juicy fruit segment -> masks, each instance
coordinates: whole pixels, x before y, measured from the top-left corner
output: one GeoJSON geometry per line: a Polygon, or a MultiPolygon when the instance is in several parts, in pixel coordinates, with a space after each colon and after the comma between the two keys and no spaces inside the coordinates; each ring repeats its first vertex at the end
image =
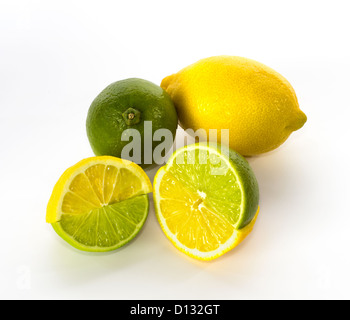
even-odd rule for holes
{"type": "Polygon", "coordinates": [[[300,110],[298,100],[294,90],[290,83],[282,76],[272,69],[258,62],[245,58],[229,56],[219,56],[203,59],[183,69],[177,73],[164,78],[160,86],[170,94],[178,113],[179,123],[184,129],[205,129],[209,135],[209,129],[218,129],[218,141],[220,141],[220,129],[229,129],[230,147],[245,156],[257,155],[274,149],[281,145],[289,137],[292,132],[301,128],[307,120],[306,115],[300,110]]]}
{"type": "Polygon", "coordinates": [[[233,233],[233,224],[229,222],[235,218],[227,219],[227,215],[219,215],[217,210],[211,208],[204,198],[192,191],[186,189],[185,187],[179,188],[181,184],[178,179],[166,172],[165,172],[162,178],[164,181],[160,188],[160,209],[163,217],[171,233],[176,234],[179,242],[185,244],[190,249],[196,249],[203,252],[208,252],[218,249],[221,243],[225,243],[233,233]],[[175,194],[177,199],[171,199],[175,194]]]}
{"type": "Polygon", "coordinates": [[[111,157],[97,157],[84,160],[65,172],[56,185],[48,205],[47,216],[47,222],[52,223],[53,227],[60,236],[73,246],[83,251],[109,251],[118,248],[133,239],[142,227],[147,217],[149,205],[147,194],[152,191],[151,183],[141,168],[131,162],[111,157]]]}
{"type": "Polygon", "coordinates": [[[193,257],[204,260],[209,260],[220,256],[240,243],[252,229],[255,222],[258,205],[258,192],[256,180],[250,168],[245,161],[246,169],[249,173],[251,181],[243,181],[239,170],[236,170],[231,159],[221,154],[217,149],[198,144],[178,150],[169,161],[167,165],[159,170],[155,179],[154,192],[155,205],[158,219],[166,235],[178,249],[193,257]],[[246,206],[247,201],[254,202],[252,206],[246,206]],[[207,157],[207,164],[200,159],[207,157]]]}
{"type": "Polygon", "coordinates": [[[109,249],[119,247],[131,240],[138,232],[142,227],[147,216],[148,208],[148,199],[147,195],[143,195],[107,206],[95,209],[89,212],[77,215],[71,214],[63,214],[61,221],[53,224],[54,229],[59,233],[64,232],[66,239],[76,242],[79,249],[89,248],[89,251],[103,251],[103,249],[109,249]]]}

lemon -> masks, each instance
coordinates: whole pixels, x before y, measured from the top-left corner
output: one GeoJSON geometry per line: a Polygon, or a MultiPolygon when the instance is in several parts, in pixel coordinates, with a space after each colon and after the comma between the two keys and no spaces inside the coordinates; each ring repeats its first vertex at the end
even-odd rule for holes
{"type": "Polygon", "coordinates": [[[208,135],[210,129],[219,129],[218,138],[220,142],[220,129],[229,129],[230,147],[245,156],[257,155],[274,149],[281,145],[289,136],[292,132],[302,127],[307,119],[304,113],[300,110],[296,94],[289,82],[282,76],[272,69],[258,62],[245,58],[230,56],[217,56],[201,60],[164,79],[160,86],[167,91],[173,100],[178,113],[180,125],[185,129],[190,128],[194,130],[205,129],[208,135]]]}
{"type": "Polygon", "coordinates": [[[109,156],[86,158],[65,171],[55,186],[48,204],[46,220],[51,223],[55,231],[72,246],[83,251],[96,252],[104,252],[114,250],[124,245],[133,239],[141,229],[148,215],[149,203],[147,194],[152,192],[152,185],[144,171],[137,165],[129,161],[109,156]]]}
{"type": "Polygon", "coordinates": [[[258,215],[259,192],[257,180],[251,168],[246,160],[236,152],[220,147],[201,143],[187,146],[176,151],[169,160],[166,166],[162,167],[156,174],[154,182],[154,201],[157,218],[167,238],[182,252],[194,258],[201,260],[211,260],[221,256],[241,243],[252,230],[258,215]]]}

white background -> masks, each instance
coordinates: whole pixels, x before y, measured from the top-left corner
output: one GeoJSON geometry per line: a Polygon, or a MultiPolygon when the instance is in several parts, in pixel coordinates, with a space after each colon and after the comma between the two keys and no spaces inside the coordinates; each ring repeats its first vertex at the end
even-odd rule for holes
{"type": "MultiPolygon", "coordinates": [[[[0,192],[1,201],[0,224],[0,298],[5,299],[219,299],[349,299],[350,240],[349,179],[350,56],[349,37],[350,26],[348,1],[150,1],[8,1],[0,0],[0,137],[1,141],[0,192]],[[309,116],[306,125],[277,150],[262,156],[249,159],[259,181],[261,196],[261,213],[253,233],[242,245],[221,258],[209,263],[194,260],[177,251],[164,236],[156,220],[152,206],[146,225],[135,241],[116,252],[102,255],[81,253],[67,245],[45,222],[46,206],[54,184],[65,169],[92,154],[85,132],[85,119],[90,104],[97,94],[111,82],[130,77],[140,77],[160,84],[162,78],[202,58],[222,54],[243,56],[257,60],[277,70],[291,82],[297,93],[301,108],[309,116]]],[[[148,172],[152,180],[156,170],[148,172]]]]}

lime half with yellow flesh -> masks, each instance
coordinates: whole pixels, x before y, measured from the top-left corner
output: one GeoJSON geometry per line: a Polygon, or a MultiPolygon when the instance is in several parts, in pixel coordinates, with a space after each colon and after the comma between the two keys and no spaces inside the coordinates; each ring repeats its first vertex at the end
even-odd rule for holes
{"type": "Polygon", "coordinates": [[[181,148],[174,153],[166,165],[159,170],[154,181],[154,200],[157,218],[166,236],[179,250],[194,258],[202,260],[211,260],[217,258],[238,245],[252,230],[258,214],[259,192],[257,180],[249,164],[241,155],[225,147],[198,143],[181,148]]]}
{"type": "Polygon", "coordinates": [[[55,186],[48,204],[46,220],[51,223],[55,231],[72,246],[83,251],[94,252],[105,252],[114,250],[126,244],[136,236],[143,226],[147,218],[149,207],[148,193],[152,192],[151,182],[143,170],[137,165],[129,161],[109,156],[102,156],[83,160],[67,170],[61,177],[55,186]]]}

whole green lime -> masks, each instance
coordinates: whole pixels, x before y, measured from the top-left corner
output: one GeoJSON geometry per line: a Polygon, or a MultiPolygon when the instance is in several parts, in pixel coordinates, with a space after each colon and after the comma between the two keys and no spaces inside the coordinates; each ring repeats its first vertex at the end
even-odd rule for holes
{"type": "Polygon", "coordinates": [[[103,90],[95,99],[92,103],[89,110],[86,123],[87,133],[90,144],[94,152],[97,156],[108,155],[127,159],[135,162],[144,168],[149,167],[156,163],[160,164],[161,158],[165,156],[172,146],[175,137],[178,120],[177,114],[173,103],[167,92],[160,87],[146,80],[135,78],[131,78],[113,83],[103,90]]]}

